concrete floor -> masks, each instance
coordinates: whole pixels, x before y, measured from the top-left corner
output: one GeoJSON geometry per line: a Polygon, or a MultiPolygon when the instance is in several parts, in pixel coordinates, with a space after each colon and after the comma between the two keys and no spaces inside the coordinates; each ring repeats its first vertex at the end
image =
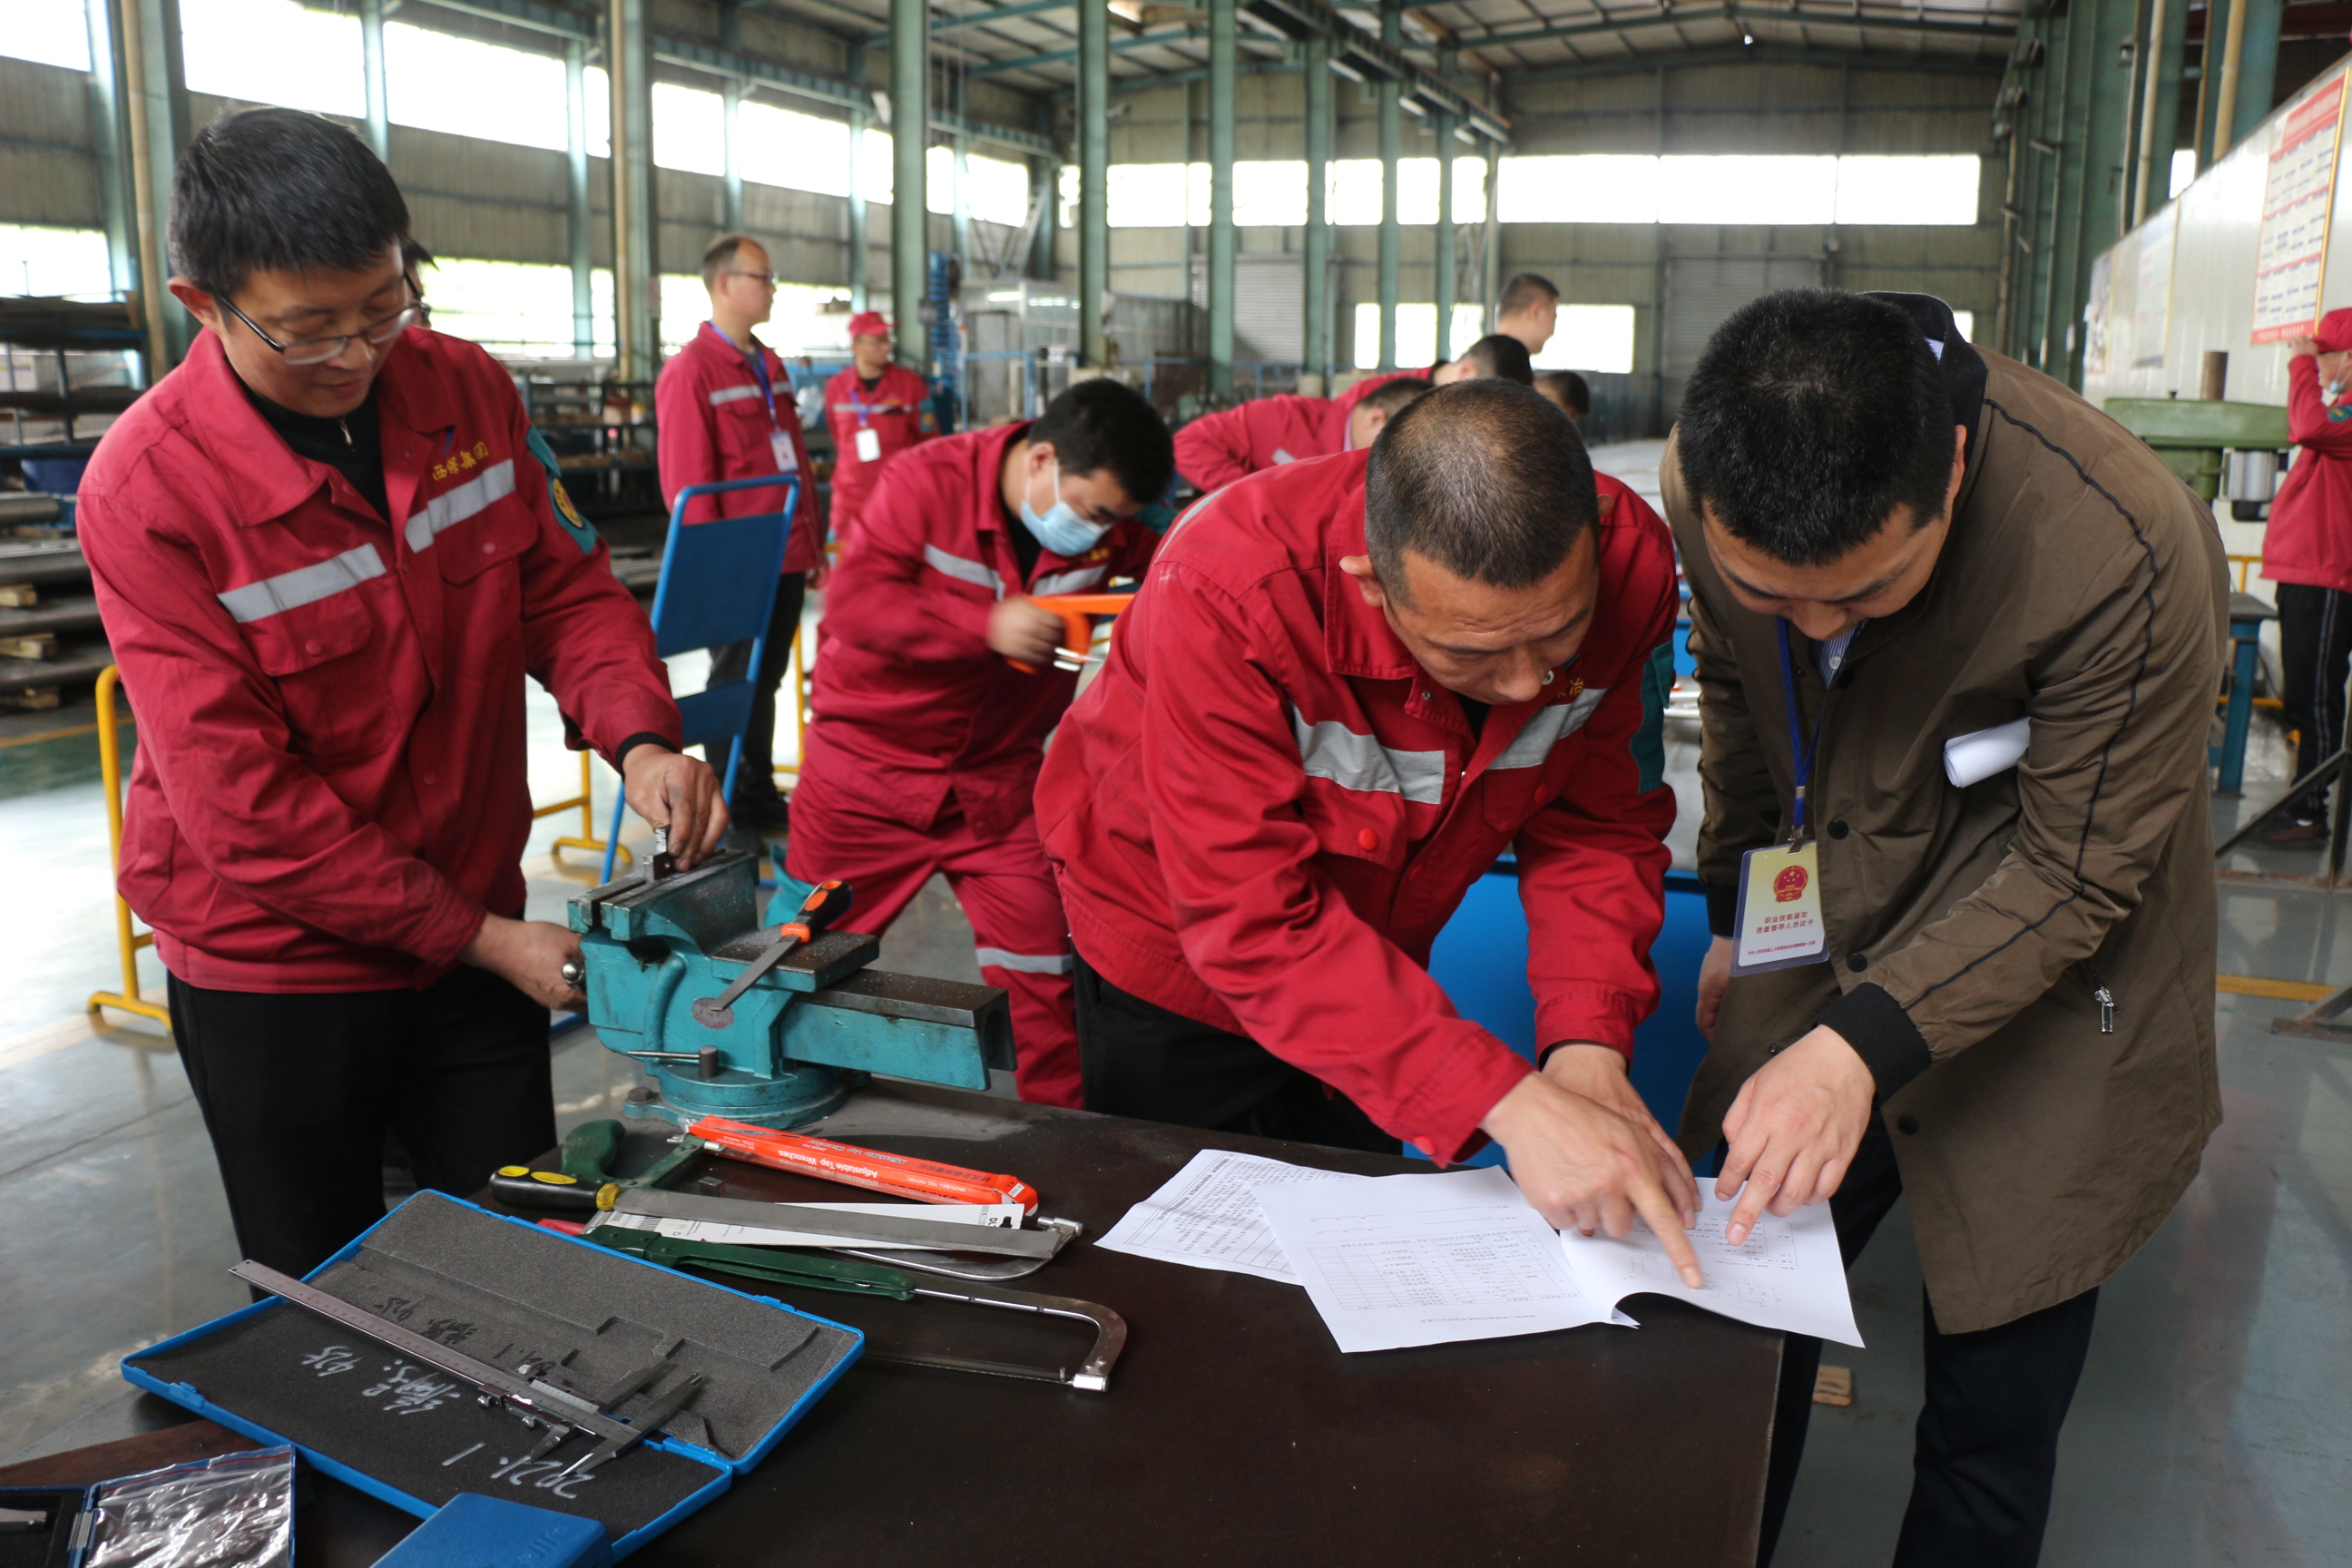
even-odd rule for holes
{"type": "MultiPolygon", "coordinates": [[[[2341,1564],[2352,1552],[2352,1363],[2342,1331],[2352,1271],[2352,1048],[2269,1035],[2268,1021],[2304,1005],[2229,994],[2216,999],[2227,1121],[2208,1149],[2203,1173],[2170,1220],[2104,1292],[2098,1334],[2063,1445],[2046,1563],[2056,1568],[2134,1564],[2341,1564]]],[[[169,1041],[142,1024],[91,1031],[79,1009],[89,991],[117,984],[95,742],[87,732],[32,738],[89,722],[88,710],[0,717],[0,843],[17,869],[10,984],[0,997],[0,1458],[70,1442],[61,1427],[119,1399],[121,1355],[243,1303],[246,1292],[223,1271],[236,1257],[205,1137],[169,1041]]],[[[1853,1408],[1819,1407],[1780,1560],[1788,1568],[1845,1568],[1886,1562],[1908,1490],[1909,1429],[1919,1405],[1919,1275],[1907,1226],[1891,1220],[1852,1277],[1866,1351],[1832,1353],[1856,1374],[1853,1408]]],[[[2230,887],[2222,896],[2221,970],[2288,981],[2352,981],[2352,925],[2327,894],[2230,887]]],[[[886,967],[976,981],[968,925],[937,883],[885,942],[886,967]]],[[[613,1113],[635,1072],[581,1031],[555,1046],[555,1085],[562,1125],[613,1113]]],[[[572,816],[540,823],[526,860],[534,914],[551,917],[594,870],[552,864],[545,845],[578,825],[572,816]]],[[[551,703],[533,705],[536,796],[554,800],[577,784],[551,703]]],[[[2277,737],[2258,727],[2249,793],[2257,805],[2277,793],[2287,761],[2277,737]]],[[[1689,815],[1692,758],[1686,738],[1671,759],[1689,815]]],[[[2273,869],[2311,869],[2308,853],[2241,858],[2273,869]]],[[[2222,802],[2216,831],[2226,831],[2238,807],[2222,802]]],[[[1688,823],[1676,833],[1678,861],[1688,859],[1688,823]]],[[[160,973],[147,956],[145,984],[160,994],[160,973]]],[[[698,687],[698,670],[679,669],[680,689],[698,687]]]]}

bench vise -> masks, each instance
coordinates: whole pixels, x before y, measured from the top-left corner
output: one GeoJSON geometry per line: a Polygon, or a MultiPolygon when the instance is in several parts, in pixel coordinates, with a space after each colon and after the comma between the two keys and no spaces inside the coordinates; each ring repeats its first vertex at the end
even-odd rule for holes
{"type": "Polygon", "coordinates": [[[758,857],[724,849],[688,871],[673,871],[666,853],[650,857],[642,870],[577,896],[569,905],[569,925],[580,935],[590,1024],[606,1047],[638,1061],[653,1077],[658,1096],[649,1102],[632,1096],[631,1115],[656,1114],[682,1123],[708,1115],[782,1129],[829,1115],[873,1072],[984,1091],[991,1068],[1011,1068],[1015,1062],[1005,993],[999,988],[877,972],[867,967],[879,953],[877,937],[827,930],[796,947],[733,1002],[731,1022],[716,1030],[696,1020],[694,1002],[723,993],[778,937],[759,915],[758,857]]]}

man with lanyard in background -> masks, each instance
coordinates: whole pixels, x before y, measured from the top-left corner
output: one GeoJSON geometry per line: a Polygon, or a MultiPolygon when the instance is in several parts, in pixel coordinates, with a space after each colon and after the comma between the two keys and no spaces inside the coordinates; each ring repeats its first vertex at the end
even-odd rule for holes
{"type": "MultiPolygon", "coordinates": [[[[788,823],[785,802],[774,784],[772,752],[777,696],[800,621],[808,575],[824,562],[824,530],[813,497],[808,458],[789,377],[781,359],[751,332],[771,315],[776,282],[764,247],[740,234],[716,240],[704,253],[701,272],[711,300],[711,317],[662,369],[656,389],[659,485],[667,503],[692,485],[772,475],[802,478],[787,546],[730,801],[734,819],[759,832],[782,832],[788,823]]],[[[778,510],[785,502],[782,483],[694,499],[683,517],[688,524],[778,510]]],[[[743,678],[752,645],[749,640],[714,649],[709,684],[716,688],[743,678]]]]}
{"type": "Polygon", "coordinates": [[[973,929],[982,979],[1009,992],[1021,1099],[1076,1109],[1081,1097],[1067,922],[1038,837],[1033,795],[1046,742],[1076,692],[1076,659],[1057,656],[1064,622],[1029,596],[1086,592],[1143,569],[1158,542],[1150,526],[1135,520],[1166,490],[1173,472],[1170,438],[1161,419],[1137,392],[1108,379],[1087,379],[1056,395],[1037,420],[942,437],[891,461],[864,513],[859,539],[828,584],[811,725],[786,864],[803,882],[839,877],[857,891],[844,929],[881,934],[934,874],[946,876],[973,929]]]}
{"type": "Polygon", "coordinates": [[[873,489],[885,462],[897,453],[939,434],[926,382],[912,370],[891,362],[891,327],[878,312],[865,311],[850,320],[853,363],[830,378],[824,388],[824,405],[835,444],[830,514],[830,536],[846,551],[854,538],[856,515],[873,489]]]}

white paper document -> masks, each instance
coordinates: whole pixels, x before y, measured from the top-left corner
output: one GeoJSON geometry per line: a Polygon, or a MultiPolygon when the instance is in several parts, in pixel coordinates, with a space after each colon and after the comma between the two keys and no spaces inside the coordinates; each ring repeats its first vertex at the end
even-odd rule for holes
{"type": "Polygon", "coordinates": [[[1786,1218],[1760,1215],[1745,1244],[1734,1248],[1724,1240],[1725,1226],[1738,1201],[1715,1198],[1712,1181],[1702,1179],[1700,1222],[1688,1235],[1706,1283],[1696,1291],[1683,1283],[1657,1237],[1639,1219],[1623,1241],[1601,1233],[1588,1238],[1574,1231],[1560,1233],[1560,1246],[1580,1286],[1597,1299],[1611,1302],[1643,1291],[1675,1298],[1741,1321],[1861,1346],[1829,1205],[1808,1205],[1786,1218]]]}
{"type": "Polygon", "coordinates": [[[779,1225],[772,1227],[604,1211],[593,1217],[588,1229],[610,1226],[651,1231],[677,1239],[738,1245],[823,1247],[886,1247],[895,1250],[948,1250],[929,1244],[859,1242],[831,1235],[794,1231],[786,1227],[791,1208],[807,1208],[855,1215],[872,1214],[987,1226],[1019,1227],[1025,1211],[1018,1205],[935,1205],[898,1203],[824,1202],[777,1205],[779,1225]]]}
{"type": "Polygon", "coordinates": [[[1342,1352],[1362,1352],[1539,1332],[1613,1320],[1612,1306],[1581,1289],[1554,1233],[1503,1170],[1489,1167],[1450,1173],[1259,1186],[1256,1194],[1267,1221],[1342,1352]]]}
{"type": "Polygon", "coordinates": [[[1300,1283],[1262,1215],[1255,1190],[1259,1185],[1360,1181],[1365,1178],[1223,1151],[1202,1150],[1150,1197],[1137,1205],[1096,1243],[1099,1247],[1170,1262],[1250,1274],[1287,1284],[1300,1283]]]}

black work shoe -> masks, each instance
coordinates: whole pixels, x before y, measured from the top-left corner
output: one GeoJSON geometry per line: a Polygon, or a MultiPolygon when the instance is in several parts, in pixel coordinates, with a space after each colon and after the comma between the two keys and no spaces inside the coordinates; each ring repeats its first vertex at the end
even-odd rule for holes
{"type": "Polygon", "coordinates": [[[2257,837],[2260,842],[2272,847],[2291,847],[2324,845],[2329,837],[2327,826],[2323,822],[2313,818],[2292,818],[2257,837]]]}
{"type": "Polygon", "coordinates": [[[735,824],[762,834],[781,834],[789,830],[788,802],[780,793],[770,791],[754,793],[746,791],[730,808],[730,817],[735,824]]]}

